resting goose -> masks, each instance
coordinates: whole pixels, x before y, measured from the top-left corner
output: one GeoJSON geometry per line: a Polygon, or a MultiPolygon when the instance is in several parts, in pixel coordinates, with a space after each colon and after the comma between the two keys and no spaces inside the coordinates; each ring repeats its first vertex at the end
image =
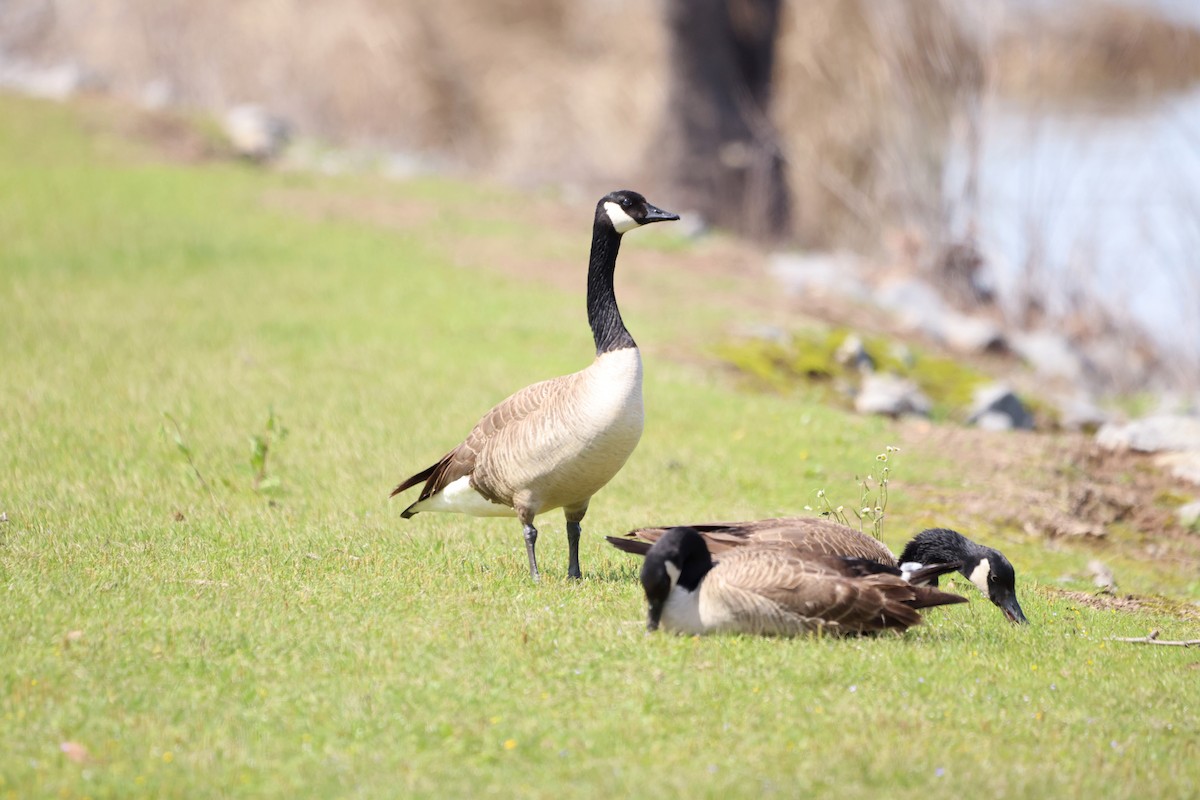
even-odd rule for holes
{"type": "MultiPolygon", "coordinates": [[[[736,633],[789,636],[821,631],[836,634],[863,634],[888,629],[904,630],[920,622],[919,608],[964,602],[965,598],[930,587],[911,584],[900,575],[900,569],[869,560],[805,553],[778,544],[751,544],[729,550],[715,563],[701,535],[690,526],[667,529],[647,551],[640,575],[648,605],[647,628],[651,632],[659,628],[683,634],[736,633]]],[[[958,567],[954,564],[924,567],[916,577],[929,578],[958,567]]]]}
{"type": "MultiPolygon", "coordinates": [[[[1004,555],[995,549],[977,544],[956,531],[940,528],[925,530],[909,541],[899,559],[877,539],[830,519],[809,517],[787,517],[750,521],[691,525],[702,537],[713,555],[723,559],[725,552],[747,545],[772,543],[788,547],[805,554],[839,555],[867,559],[892,567],[899,567],[907,573],[923,565],[956,562],[961,564],[959,571],[975,585],[1014,623],[1028,622],[1016,597],[1014,569],[1004,555]]],[[[606,537],[612,545],[627,552],[643,555],[670,528],[648,527],[631,531],[623,537],[606,537]]]]}
{"type": "Polygon", "coordinates": [[[640,440],[643,425],[642,364],[638,347],[624,324],[614,295],[613,278],[619,248],[624,233],[651,223],[680,219],[677,215],[656,207],[635,191],[614,191],[599,200],[595,213],[587,283],[587,314],[596,347],[595,361],[580,372],[536,383],[513,394],[484,415],[466,439],[434,464],[398,484],[392,496],[424,481],[419,498],[401,513],[406,519],[420,512],[457,512],[477,516],[516,516],[523,525],[530,575],[538,581],[535,517],[543,512],[563,507],[566,519],[569,550],[569,577],[581,578],[578,553],[581,525],[591,497],[619,471],[640,440]]]}

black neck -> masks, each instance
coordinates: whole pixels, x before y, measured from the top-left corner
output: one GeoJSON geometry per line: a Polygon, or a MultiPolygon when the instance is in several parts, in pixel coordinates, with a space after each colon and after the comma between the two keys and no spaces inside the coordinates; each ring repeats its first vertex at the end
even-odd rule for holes
{"type": "Polygon", "coordinates": [[[616,300],[613,281],[621,237],[605,220],[597,218],[594,226],[589,265],[587,300],[588,321],[593,333],[597,355],[612,351],[637,346],[623,322],[616,300]]]}

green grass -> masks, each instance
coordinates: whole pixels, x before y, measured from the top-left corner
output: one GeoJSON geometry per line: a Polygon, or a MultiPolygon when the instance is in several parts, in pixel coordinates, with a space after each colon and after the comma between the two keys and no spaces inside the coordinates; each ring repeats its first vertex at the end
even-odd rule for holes
{"type": "MultiPolygon", "coordinates": [[[[469,224],[472,206],[496,206],[504,194],[440,180],[398,185],[262,173],[233,165],[172,166],[95,131],[78,110],[0,97],[0,512],[0,797],[782,796],[913,797],[959,790],[974,796],[1194,796],[1200,789],[1200,707],[1195,650],[1108,643],[1109,635],[1195,637],[1194,626],[1172,617],[1079,609],[1043,590],[1061,564],[1042,567],[1028,545],[1014,549],[1029,628],[1012,628],[968,587],[970,605],[938,610],[908,635],[867,640],[693,639],[644,635],[636,563],[602,544],[601,535],[649,523],[796,512],[820,486],[856,498],[853,477],[893,435],[889,424],[782,397],[741,394],[693,369],[648,356],[646,436],[625,470],[595,500],[584,527],[584,582],[566,582],[561,516],[542,519],[543,584],[530,584],[516,523],[424,514],[406,522],[386,496],[395,482],[453,445],[484,409],[523,383],[586,365],[591,345],[581,303],[586,215],[578,223],[579,253],[562,261],[581,276],[573,294],[453,265],[444,244],[456,236],[494,236],[515,247],[538,247],[538,230],[469,224]],[[294,215],[263,199],[292,188],[423,204],[433,221],[388,227],[294,215]],[[271,443],[266,468],[279,488],[256,492],[254,446],[272,410],[289,432],[271,443]]],[[[667,296],[625,310],[640,341],[664,340],[682,328],[667,296]]],[[[892,478],[896,517],[906,512],[902,481],[924,479],[945,465],[906,463],[892,478]]],[[[621,267],[632,272],[650,256],[631,236],[621,267]]]]}

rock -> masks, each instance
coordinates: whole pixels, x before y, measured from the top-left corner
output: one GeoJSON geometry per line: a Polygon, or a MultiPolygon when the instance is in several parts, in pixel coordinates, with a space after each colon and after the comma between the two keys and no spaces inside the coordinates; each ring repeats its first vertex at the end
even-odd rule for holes
{"type": "Polygon", "coordinates": [[[793,340],[793,335],[783,328],[777,325],[762,323],[746,323],[735,327],[732,331],[733,338],[758,340],[781,346],[789,346],[793,340]]]}
{"type": "Polygon", "coordinates": [[[174,104],[177,98],[177,93],[173,84],[169,78],[159,77],[148,82],[143,86],[139,94],[139,102],[142,108],[149,110],[162,110],[174,104]]]}
{"type": "Polygon", "coordinates": [[[859,392],[855,398],[855,410],[863,414],[878,414],[896,417],[904,415],[914,415],[927,416],[931,407],[931,402],[912,381],[887,373],[872,373],[864,376],[859,392]]]}
{"type": "Polygon", "coordinates": [[[1166,453],[1156,456],[1155,464],[1168,470],[1172,476],[1200,486],[1200,452],[1182,452],[1180,453],[1166,453]]]}
{"type": "Polygon", "coordinates": [[[1157,415],[1136,420],[1123,424],[1106,424],[1096,433],[1096,443],[1110,450],[1132,450],[1140,452],[1200,452],[1200,418],[1177,415],[1157,415]]]}
{"type": "Polygon", "coordinates": [[[948,312],[945,302],[934,288],[920,280],[906,278],[886,281],[875,291],[874,300],[878,305],[893,312],[903,326],[912,330],[919,330],[939,338],[942,327],[942,320],[948,312]]]}
{"type": "Polygon", "coordinates": [[[29,95],[61,101],[82,93],[101,91],[106,88],[107,83],[101,75],[83,64],[71,61],[49,66],[40,66],[24,62],[6,61],[0,64],[0,87],[7,87],[29,95]]]}
{"type": "Polygon", "coordinates": [[[229,109],[223,119],[224,132],[238,155],[260,162],[272,159],[279,155],[290,138],[290,127],[286,121],[272,114],[263,107],[252,104],[244,104],[229,109]]]}
{"type": "Polygon", "coordinates": [[[1016,333],[1010,337],[1010,343],[1014,351],[1041,376],[1066,381],[1078,386],[1083,380],[1086,372],[1084,360],[1065,337],[1057,333],[1046,331],[1016,333]]]}
{"type": "Polygon", "coordinates": [[[770,275],[791,293],[820,297],[833,295],[861,300],[869,299],[857,259],[847,254],[835,253],[777,253],[770,258],[767,269],[770,275]]]}
{"type": "Polygon", "coordinates": [[[1000,432],[1014,429],[1012,418],[1005,413],[989,410],[972,417],[969,423],[982,430],[994,432],[1000,432]]]}
{"type": "Polygon", "coordinates": [[[1116,584],[1114,575],[1111,569],[1101,561],[1094,559],[1089,561],[1087,566],[1089,574],[1092,576],[1093,584],[1106,593],[1114,593],[1116,589],[1116,584]]]}
{"type": "Polygon", "coordinates": [[[1200,417],[1200,392],[1193,396],[1181,391],[1168,391],[1156,392],[1154,400],[1156,409],[1147,416],[1170,415],[1178,415],[1196,417],[1200,417]]]}
{"type": "Polygon", "coordinates": [[[998,324],[988,319],[965,315],[951,310],[944,314],[938,322],[938,330],[929,332],[938,338],[948,347],[957,352],[974,354],[987,352],[1002,353],[1008,351],[1008,344],[1004,333],[998,324]]]}
{"type": "Polygon", "coordinates": [[[1179,507],[1176,511],[1177,518],[1180,525],[1190,528],[1200,523],[1200,499],[1179,507]]]}
{"type": "Polygon", "coordinates": [[[874,300],[880,306],[894,313],[901,325],[910,330],[920,331],[955,351],[964,353],[1003,352],[1008,347],[1005,335],[999,325],[990,320],[963,314],[948,307],[938,290],[927,282],[914,278],[886,280],[875,292],[874,300]]]}
{"type": "Polygon", "coordinates": [[[1018,397],[1008,386],[1001,384],[993,384],[976,390],[968,423],[989,430],[1004,430],[1015,429],[1031,430],[1035,427],[1033,417],[1018,397]]]}
{"type": "Polygon", "coordinates": [[[851,333],[843,341],[834,354],[839,363],[852,369],[867,372],[873,372],[875,368],[875,362],[866,350],[862,338],[856,334],[851,333]]]}
{"type": "Polygon", "coordinates": [[[1071,431],[1095,431],[1110,420],[1110,415],[1102,409],[1088,396],[1084,394],[1066,395],[1052,398],[1058,413],[1059,423],[1063,429],[1071,431]]]}
{"type": "Polygon", "coordinates": [[[1068,517],[1064,515],[1057,515],[1050,522],[1044,533],[1051,538],[1078,538],[1103,539],[1107,537],[1107,529],[1099,523],[1068,517]]]}
{"type": "Polygon", "coordinates": [[[1136,346],[1125,337],[1111,333],[1102,333],[1078,340],[1078,349],[1090,379],[1094,385],[1130,391],[1143,388],[1159,367],[1152,352],[1136,346]]]}

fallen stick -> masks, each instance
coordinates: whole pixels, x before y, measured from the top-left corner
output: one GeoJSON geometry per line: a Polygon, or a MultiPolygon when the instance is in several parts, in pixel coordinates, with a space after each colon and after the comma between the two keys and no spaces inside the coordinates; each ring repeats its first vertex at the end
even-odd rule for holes
{"type": "Polygon", "coordinates": [[[1151,633],[1143,637],[1110,637],[1110,640],[1131,643],[1140,643],[1169,646],[1180,646],[1185,647],[1200,646],[1200,639],[1184,640],[1163,640],[1158,638],[1160,632],[1154,629],[1151,633]]]}

